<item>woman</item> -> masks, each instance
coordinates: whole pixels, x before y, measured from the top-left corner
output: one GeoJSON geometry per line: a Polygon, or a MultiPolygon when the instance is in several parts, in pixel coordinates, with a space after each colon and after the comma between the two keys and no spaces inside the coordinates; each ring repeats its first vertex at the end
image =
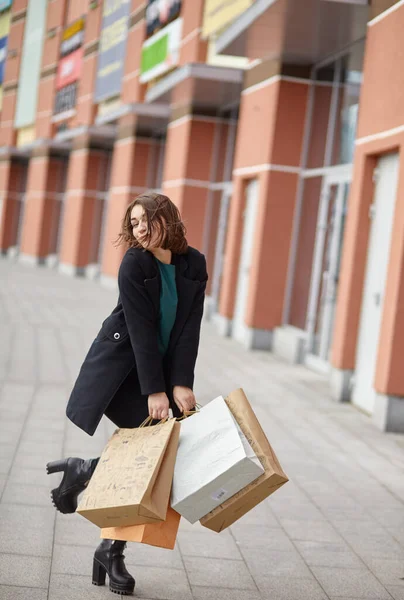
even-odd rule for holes
{"type": "MultiPolygon", "coordinates": [[[[117,306],[104,322],[85,359],[67,405],[66,413],[69,419],[88,434],[93,435],[104,413],[117,427],[130,428],[138,427],[149,414],[155,421],[168,417],[170,407],[175,417],[195,407],[196,401],[193,393],[194,369],[198,351],[200,330],[207,278],[205,257],[187,244],[185,229],[178,210],[167,196],[149,192],[139,196],[127,207],[118,241],[129,246],[121,264],[118,276],[119,296],[117,306]]],[[[85,488],[94,471],[99,459],[69,458],[47,464],[47,473],[64,472],[60,486],[51,492],[54,505],[62,513],[73,513],[77,507],[77,497],[85,488]]],[[[104,540],[95,551],[93,567],[93,584],[104,585],[107,571],[112,592],[132,594],[136,582],[126,570],[123,558],[124,542],[104,540]]]]}

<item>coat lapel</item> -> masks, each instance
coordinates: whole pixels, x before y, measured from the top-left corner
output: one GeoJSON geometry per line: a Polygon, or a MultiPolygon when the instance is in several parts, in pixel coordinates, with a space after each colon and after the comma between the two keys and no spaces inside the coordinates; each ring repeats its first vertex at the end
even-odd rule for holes
{"type": "Polygon", "coordinates": [[[181,255],[176,255],[173,261],[176,266],[176,279],[178,298],[178,303],[176,319],[171,335],[168,353],[174,348],[176,344],[190,312],[196,292],[200,284],[198,281],[194,281],[185,277],[185,272],[188,266],[186,258],[181,255]]]}
{"type": "Polygon", "coordinates": [[[144,281],[145,286],[148,293],[151,299],[156,312],[157,317],[159,315],[160,305],[161,276],[155,259],[153,255],[148,252],[144,252],[145,266],[145,272],[147,276],[144,281]]]}
{"type": "Polygon", "coordinates": [[[145,279],[144,282],[146,289],[152,301],[157,315],[159,314],[160,304],[160,277],[158,272],[154,277],[149,279],[145,279]]]}

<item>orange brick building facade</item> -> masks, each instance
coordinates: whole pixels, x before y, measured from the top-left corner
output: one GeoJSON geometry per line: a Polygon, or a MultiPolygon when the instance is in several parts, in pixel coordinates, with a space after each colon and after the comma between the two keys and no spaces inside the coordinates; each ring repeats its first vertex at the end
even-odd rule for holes
{"type": "Polygon", "coordinates": [[[404,377],[401,365],[401,342],[404,330],[404,245],[404,172],[401,148],[404,134],[404,77],[402,73],[404,0],[340,1],[257,0],[235,2],[231,14],[221,12],[219,0],[182,0],[160,5],[159,0],[45,1],[14,0],[7,8],[7,49],[2,86],[0,177],[1,210],[0,249],[5,257],[100,279],[103,284],[114,285],[123,251],[113,246],[125,208],[135,195],[147,189],[163,190],[179,207],[187,226],[189,242],[207,255],[210,276],[206,314],[222,333],[251,348],[267,349],[294,363],[303,363],[326,374],[336,401],[352,401],[386,431],[404,431],[404,377]]]}

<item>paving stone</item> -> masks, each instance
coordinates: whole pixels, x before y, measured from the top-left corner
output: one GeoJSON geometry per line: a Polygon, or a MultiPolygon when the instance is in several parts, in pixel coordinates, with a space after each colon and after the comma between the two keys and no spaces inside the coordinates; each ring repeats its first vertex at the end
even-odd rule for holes
{"type": "Polygon", "coordinates": [[[41,557],[12,554],[0,554],[0,585],[23,587],[42,588],[47,588],[48,586],[50,567],[50,559],[41,557]]]}
{"type": "Polygon", "coordinates": [[[342,541],[342,539],[331,525],[325,521],[317,521],[290,519],[282,519],[281,517],[280,522],[287,534],[292,540],[309,541],[314,541],[336,543],[342,541]]]}
{"type": "Polygon", "coordinates": [[[0,596],[1,600],[48,600],[48,590],[44,589],[28,587],[4,586],[0,585],[0,596]]]}
{"type": "Polygon", "coordinates": [[[364,561],[372,573],[378,578],[381,583],[399,586],[400,585],[404,587],[404,560],[402,559],[393,560],[368,557],[364,557],[364,561]]]}
{"type": "Polygon", "coordinates": [[[24,437],[33,441],[46,437],[55,435],[57,442],[63,434],[65,429],[66,421],[64,418],[59,420],[40,418],[33,412],[28,418],[25,424],[24,437]]]}
{"type": "Polygon", "coordinates": [[[394,532],[390,533],[375,522],[350,522],[349,526],[341,522],[341,534],[355,552],[361,556],[372,556],[375,558],[397,558],[397,556],[402,556],[404,561],[404,549],[396,540],[394,536],[394,532]]]}
{"type": "Polygon", "coordinates": [[[12,554],[30,555],[40,557],[50,557],[52,553],[54,518],[54,512],[52,508],[11,505],[1,503],[0,506],[0,529],[1,551],[5,553],[12,554]]]}
{"type": "Polygon", "coordinates": [[[157,565],[164,568],[170,568],[178,570],[184,570],[184,567],[182,559],[178,546],[175,547],[174,550],[164,549],[151,546],[146,544],[134,543],[128,543],[125,553],[127,566],[134,568],[129,569],[136,577],[136,572],[143,573],[143,567],[154,567],[157,565]]]}
{"type": "Polygon", "coordinates": [[[77,514],[70,514],[64,515],[58,512],[57,511],[55,533],[55,544],[58,545],[83,546],[87,546],[94,551],[100,542],[100,532],[99,528],[86,519],[77,514]]]}
{"type": "Polygon", "coordinates": [[[10,480],[9,480],[5,488],[2,499],[3,503],[39,506],[49,507],[50,503],[49,491],[48,487],[35,485],[16,483],[10,480]]]}
{"type": "Polygon", "coordinates": [[[186,574],[183,570],[167,569],[159,567],[148,567],[143,569],[137,574],[135,574],[136,582],[136,596],[144,599],[173,600],[192,600],[192,595],[186,574]]]}
{"type": "Polygon", "coordinates": [[[297,552],[284,552],[262,548],[258,549],[250,549],[242,549],[242,553],[250,572],[254,579],[262,575],[280,576],[297,578],[312,577],[311,572],[301,557],[297,552]]]}
{"type": "Polygon", "coordinates": [[[394,599],[395,600],[404,600],[404,587],[402,586],[395,586],[387,585],[386,587],[388,591],[394,599]]]}
{"type": "Polygon", "coordinates": [[[343,543],[336,544],[319,542],[310,542],[296,541],[295,544],[297,549],[306,563],[310,566],[341,567],[349,569],[352,568],[357,569],[363,567],[363,563],[355,553],[351,552],[348,546],[343,543]]]}
{"type": "Polygon", "coordinates": [[[290,578],[266,576],[262,576],[255,579],[259,590],[264,598],[270,600],[329,600],[327,595],[317,581],[313,578],[290,578]]]}
{"type": "Polygon", "coordinates": [[[372,517],[368,511],[358,504],[353,507],[342,508],[340,507],[323,506],[321,510],[325,518],[330,522],[335,525],[338,530],[338,521],[344,521],[342,522],[352,521],[369,521],[372,517]]]}
{"type": "Polygon", "coordinates": [[[374,509],[368,509],[373,518],[379,523],[385,527],[404,530],[404,512],[401,507],[399,508],[384,508],[380,511],[380,506],[378,510],[374,509]]]}
{"type": "Polygon", "coordinates": [[[294,547],[291,541],[283,530],[257,526],[248,526],[240,525],[236,524],[230,527],[236,541],[241,547],[256,548],[265,547],[263,548],[282,550],[288,550],[292,551],[294,547]]]}
{"type": "Polygon", "coordinates": [[[12,464],[12,459],[11,457],[6,459],[1,458],[1,455],[0,458],[0,475],[6,475],[8,474],[13,463],[12,464]]]}
{"type": "Polygon", "coordinates": [[[36,468],[25,468],[19,465],[16,465],[11,468],[9,475],[9,481],[14,484],[31,485],[38,485],[42,487],[45,487],[50,490],[54,485],[57,485],[61,478],[55,474],[47,475],[45,468],[38,469],[36,468]]]}
{"type": "Polygon", "coordinates": [[[181,553],[185,556],[196,556],[212,558],[224,558],[229,559],[242,560],[238,545],[231,536],[223,536],[220,534],[188,531],[179,532],[177,540],[181,553]]]}
{"type": "Polygon", "coordinates": [[[18,449],[19,454],[33,455],[41,458],[44,457],[46,462],[46,460],[50,460],[52,456],[61,452],[63,441],[60,434],[56,440],[52,440],[45,434],[42,439],[33,441],[25,439],[25,432],[24,430],[18,449]]]}
{"type": "Polygon", "coordinates": [[[193,596],[194,600],[260,600],[264,597],[258,591],[250,590],[238,590],[222,588],[203,587],[197,586],[191,586],[193,596]]]}
{"type": "Polygon", "coordinates": [[[94,552],[96,547],[92,548],[85,546],[75,546],[56,544],[54,546],[52,566],[52,574],[67,574],[87,576],[91,576],[92,570],[94,552]]]}
{"type": "Polygon", "coordinates": [[[66,381],[66,373],[61,352],[61,347],[53,329],[43,328],[42,327],[41,334],[38,339],[38,364],[38,373],[40,382],[63,383],[66,381]]]}
{"type": "Polygon", "coordinates": [[[208,582],[211,587],[225,587],[239,589],[257,589],[251,576],[243,562],[239,561],[219,559],[209,559],[198,557],[184,557],[184,563],[188,576],[191,585],[202,586],[208,582]]]}
{"type": "Polygon", "coordinates": [[[13,459],[16,450],[17,444],[6,443],[2,443],[0,440],[0,456],[5,459],[13,459]]]}
{"type": "MultiPolygon", "coordinates": [[[[48,600],[112,600],[115,596],[109,591],[108,582],[108,577],[105,586],[96,586],[92,585],[91,574],[90,572],[87,577],[76,576],[78,575],[56,574],[52,573],[49,589],[49,595],[48,600]]],[[[116,595],[117,599],[120,596],[116,595]]]]}
{"type": "Polygon", "coordinates": [[[370,571],[365,568],[360,570],[336,568],[312,567],[313,572],[320,583],[329,595],[348,597],[376,598],[382,600],[390,600],[390,596],[388,592],[370,571]]]}
{"type": "Polygon", "coordinates": [[[279,519],[310,520],[315,520],[317,521],[326,520],[324,516],[319,509],[312,504],[304,504],[291,502],[287,501],[280,506],[271,507],[278,520],[279,519]]]}
{"type": "Polygon", "coordinates": [[[246,526],[256,525],[274,528],[280,527],[279,523],[267,503],[262,502],[237,521],[237,525],[248,525],[246,526]]]}
{"type": "Polygon", "coordinates": [[[18,442],[20,434],[22,430],[23,424],[22,422],[14,421],[0,421],[0,448],[4,444],[14,444],[14,448],[18,442]]]}

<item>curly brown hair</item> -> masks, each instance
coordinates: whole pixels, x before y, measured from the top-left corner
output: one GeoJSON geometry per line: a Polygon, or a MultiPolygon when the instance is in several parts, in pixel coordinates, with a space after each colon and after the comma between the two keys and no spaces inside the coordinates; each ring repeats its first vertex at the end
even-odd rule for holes
{"type": "Polygon", "coordinates": [[[143,245],[140,244],[133,235],[131,220],[131,213],[134,206],[138,205],[142,206],[146,216],[148,226],[148,230],[145,237],[146,245],[149,244],[155,232],[158,232],[157,246],[162,248],[171,250],[175,254],[186,254],[188,247],[188,243],[186,239],[186,229],[178,209],[174,203],[166,196],[162,194],[154,192],[145,192],[134,199],[127,207],[122,223],[121,230],[116,241],[117,246],[124,244],[130,247],[139,248],[143,249],[143,245]]]}

